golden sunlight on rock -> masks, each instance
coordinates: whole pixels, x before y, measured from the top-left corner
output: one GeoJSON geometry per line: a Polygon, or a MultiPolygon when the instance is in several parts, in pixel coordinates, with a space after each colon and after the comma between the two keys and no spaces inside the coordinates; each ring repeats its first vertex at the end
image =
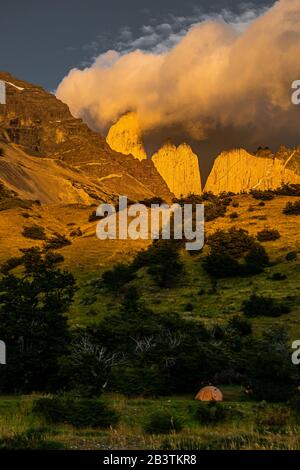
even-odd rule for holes
{"type": "Polygon", "coordinates": [[[167,184],[171,192],[173,192],[176,197],[185,196],[191,193],[197,194],[201,194],[201,181],[198,158],[196,154],[194,154],[190,146],[184,143],[176,147],[172,142],[166,142],[157,153],[153,155],[152,160],[155,166],[167,184]]]}
{"type": "Polygon", "coordinates": [[[284,183],[300,184],[300,176],[294,170],[292,164],[293,158],[298,161],[296,151],[292,151],[286,160],[281,159],[271,154],[266,156],[255,155],[248,153],[244,148],[221,153],[214,162],[213,168],[209,176],[205,186],[205,191],[209,191],[218,194],[224,191],[238,193],[254,189],[261,190],[276,189],[284,183]]]}
{"type": "Polygon", "coordinates": [[[124,154],[127,155],[132,154],[136,159],[142,160],[147,159],[147,155],[144,148],[142,138],[142,131],[136,113],[130,112],[121,117],[110,129],[107,136],[107,143],[112,149],[124,154]]]}

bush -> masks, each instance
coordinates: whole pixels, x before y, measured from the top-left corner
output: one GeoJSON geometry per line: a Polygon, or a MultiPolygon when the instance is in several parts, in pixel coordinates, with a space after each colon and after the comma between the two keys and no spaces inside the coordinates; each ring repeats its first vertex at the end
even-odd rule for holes
{"type": "Polygon", "coordinates": [[[102,401],[96,399],[84,398],[63,398],[55,397],[53,398],[41,398],[34,402],[33,408],[33,412],[44,417],[49,423],[63,423],[70,424],[77,427],[100,427],[105,428],[114,425],[118,422],[119,418],[116,412],[110,408],[102,401]]]}
{"type": "Polygon", "coordinates": [[[45,229],[42,227],[37,225],[33,225],[31,226],[27,226],[23,227],[23,231],[22,234],[24,237],[36,240],[45,240],[46,238],[45,229]]]}
{"type": "Polygon", "coordinates": [[[215,402],[203,403],[200,402],[195,406],[190,407],[190,410],[193,417],[198,423],[202,425],[215,424],[224,421],[226,418],[226,411],[223,405],[219,403],[215,402]]]}
{"type": "Polygon", "coordinates": [[[188,312],[192,312],[194,309],[194,305],[191,303],[187,303],[186,305],[185,303],[184,310],[184,311],[188,312]]]}
{"type": "Polygon", "coordinates": [[[261,201],[258,205],[260,207],[265,207],[265,202],[261,201]]]}
{"type": "Polygon", "coordinates": [[[297,252],[293,251],[294,252],[289,252],[286,256],[286,260],[288,261],[292,261],[296,259],[297,259],[297,252]]]}
{"type": "Polygon", "coordinates": [[[253,246],[255,242],[254,238],[248,234],[248,232],[242,229],[237,229],[233,227],[227,231],[223,230],[218,230],[207,238],[207,245],[213,250],[219,253],[225,253],[232,256],[237,259],[242,257],[253,246]]]}
{"type": "Polygon", "coordinates": [[[99,221],[102,217],[97,216],[96,210],[95,210],[89,215],[88,220],[88,222],[92,222],[99,221]]]}
{"type": "Polygon", "coordinates": [[[1,266],[0,272],[3,274],[8,274],[10,271],[19,266],[22,264],[22,257],[13,257],[9,259],[4,263],[1,266]]]}
{"type": "Polygon", "coordinates": [[[135,277],[135,272],[132,266],[123,263],[119,263],[112,268],[112,269],[107,271],[103,273],[102,278],[102,282],[104,287],[114,292],[116,292],[122,288],[126,284],[133,280],[135,277]]]}
{"type": "Polygon", "coordinates": [[[147,250],[139,252],[133,262],[132,267],[136,270],[146,266],[148,272],[159,287],[165,288],[174,286],[180,276],[183,272],[183,264],[180,258],[179,248],[181,244],[171,240],[157,240],[147,250]]]}
{"type": "Polygon", "coordinates": [[[238,203],[240,202],[234,201],[233,200],[232,207],[237,208],[238,208],[240,204],[238,203]]]}
{"type": "Polygon", "coordinates": [[[228,324],[227,329],[236,333],[240,336],[247,336],[251,334],[252,332],[252,326],[250,321],[243,318],[239,316],[234,316],[229,320],[228,324]]]}
{"type": "Polygon", "coordinates": [[[232,219],[236,219],[239,218],[239,214],[237,212],[234,212],[230,213],[229,217],[232,219]]]}
{"type": "Polygon", "coordinates": [[[277,272],[272,275],[271,279],[275,281],[282,281],[287,279],[287,276],[286,275],[279,272],[277,272]]]}
{"type": "Polygon", "coordinates": [[[171,432],[180,432],[183,428],[183,423],[181,419],[173,415],[168,412],[162,411],[157,411],[149,415],[146,422],[143,427],[144,431],[149,434],[167,434],[171,432]]]}
{"type": "Polygon", "coordinates": [[[154,204],[161,205],[167,203],[160,197],[152,197],[154,198],[144,199],[142,200],[138,203],[145,205],[147,207],[151,208],[151,205],[154,204]]]}
{"type": "Polygon", "coordinates": [[[250,193],[254,199],[258,200],[267,201],[274,199],[275,196],[274,195],[272,191],[271,191],[252,190],[251,189],[250,193]]]}
{"type": "Polygon", "coordinates": [[[213,251],[208,255],[206,256],[203,262],[203,266],[206,271],[212,276],[219,278],[226,277],[233,277],[238,276],[242,274],[242,268],[239,262],[232,256],[228,254],[224,253],[218,253],[213,251]]]}
{"type": "Polygon", "coordinates": [[[257,233],[257,239],[261,242],[269,241],[273,241],[278,239],[280,238],[280,234],[278,230],[272,229],[265,229],[257,233]]]}
{"type": "Polygon", "coordinates": [[[269,258],[264,248],[256,242],[254,238],[245,231],[241,229],[238,230],[234,227],[228,231],[219,230],[207,238],[207,243],[210,247],[210,254],[204,258],[204,267],[209,274],[216,277],[231,277],[243,275],[253,275],[263,272],[264,268],[269,264],[269,258]],[[238,262],[244,259],[245,263],[238,262]]]}
{"type": "Polygon", "coordinates": [[[31,428],[23,432],[14,434],[13,436],[7,437],[2,437],[0,440],[0,450],[59,450],[64,449],[64,444],[56,441],[52,441],[46,440],[45,435],[48,430],[44,428],[31,428]]]}
{"type": "Polygon", "coordinates": [[[254,275],[263,272],[265,267],[267,267],[270,263],[270,261],[267,253],[263,246],[262,247],[259,243],[255,243],[246,255],[245,258],[246,265],[244,268],[245,275],[246,274],[254,275]]]}
{"type": "Polygon", "coordinates": [[[54,236],[47,240],[47,242],[45,245],[45,250],[52,250],[59,249],[72,244],[70,240],[66,237],[65,236],[58,233],[55,233],[54,236]]]}
{"type": "Polygon", "coordinates": [[[295,386],[298,382],[297,375],[297,371],[291,360],[290,345],[290,341],[288,333],[283,327],[277,326],[263,331],[261,337],[252,340],[247,348],[244,352],[244,373],[249,385],[253,398],[260,401],[265,400],[269,402],[283,402],[291,398],[295,390],[295,386]]]}
{"type": "Polygon", "coordinates": [[[81,227],[77,227],[76,229],[70,232],[70,236],[73,237],[81,237],[83,234],[80,228],[81,227]]]}
{"type": "Polygon", "coordinates": [[[297,201],[293,203],[292,202],[288,202],[283,210],[283,214],[288,215],[300,215],[300,200],[297,201]]]}
{"type": "Polygon", "coordinates": [[[289,405],[291,409],[296,415],[299,420],[300,414],[300,395],[298,394],[295,395],[295,396],[290,399],[289,405]]]}
{"type": "Polygon", "coordinates": [[[290,308],[286,304],[280,303],[269,297],[260,296],[256,294],[252,294],[248,300],[244,301],[242,305],[242,309],[244,313],[247,317],[256,317],[260,316],[277,317],[290,312],[290,308]]]}
{"type": "Polygon", "coordinates": [[[283,184],[281,187],[276,190],[275,191],[277,195],[288,196],[300,196],[300,184],[290,184],[286,183],[288,184],[283,184]]]}
{"type": "Polygon", "coordinates": [[[166,394],[170,389],[160,371],[155,366],[151,367],[135,365],[136,366],[130,366],[114,367],[111,380],[113,390],[123,394],[129,397],[135,397],[139,396],[148,397],[155,397],[166,394]]]}

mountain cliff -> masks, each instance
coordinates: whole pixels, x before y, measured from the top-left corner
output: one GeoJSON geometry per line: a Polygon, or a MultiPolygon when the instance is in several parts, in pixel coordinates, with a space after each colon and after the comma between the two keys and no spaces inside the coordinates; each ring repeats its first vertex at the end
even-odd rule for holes
{"type": "Polygon", "coordinates": [[[152,157],[152,161],[160,174],[166,182],[171,192],[173,192],[176,197],[185,196],[190,193],[199,194],[201,193],[201,181],[198,158],[196,154],[194,154],[190,146],[184,143],[177,147],[170,142],[166,142],[152,157]]]}
{"type": "Polygon", "coordinates": [[[138,119],[137,114],[133,112],[129,112],[121,117],[115,124],[111,126],[106,139],[108,144],[113,150],[117,151],[126,155],[132,155],[139,160],[147,159],[147,155],[144,148],[142,137],[142,131],[138,119]]]}
{"type": "Polygon", "coordinates": [[[257,189],[261,190],[276,189],[284,183],[291,183],[300,184],[300,178],[299,166],[300,158],[300,151],[288,149],[283,147],[274,155],[268,150],[261,150],[254,155],[249,153],[243,149],[239,149],[221,153],[216,159],[205,186],[205,191],[209,191],[218,194],[224,191],[236,193],[257,189]]]}
{"type": "MultiPolygon", "coordinates": [[[[91,184],[96,191],[92,191],[97,199],[102,199],[106,193],[108,198],[121,194],[135,200],[147,197],[159,196],[167,200],[171,198],[170,191],[151,161],[145,160],[141,162],[130,155],[123,155],[111,149],[104,139],[97,133],[93,131],[79,119],[75,119],[71,114],[67,106],[42,88],[17,79],[7,73],[0,73],[0,80],[6,81],[6,104],[0,104],[0,138],[8,145],[22,152],[24,160],[35,164],[41,171],[58,173],[58,168],[65,164],[68,169],[68,176],[64,174],[71,183],[80,177],[87,183],[91,184]],[[51,171],[49,160],[51,160],[51,171]]],[[[10,163],[3,159],[0,170],[0,178],[4,184],[11,185],[8,175],[12,175],[14,169],[13,151],[9,153],[10,163]]],[[[69,196],[68,192],[69,184],[61,182],[65,189],[58,199],[68,200],[69,196]]],[[[42,200],[48,200],[48,196],[43,192],[33,191],[34,196],[42,200]]],[[[22,184],[19,178],[19,192],[25,190],[25,182],[29,177],[24,177],[22,184]]],[[[55,199],[53,194],[56,188],[52,188],[51,200],[55,199]]],[[[19,155],[15,161],[16,165],[20,165],[19,155]]],[[[43,184],[37,184],[36,187],[42,188],[43,184]]],[[[74,202],[77,201],[77,194],[74,202]]]]}

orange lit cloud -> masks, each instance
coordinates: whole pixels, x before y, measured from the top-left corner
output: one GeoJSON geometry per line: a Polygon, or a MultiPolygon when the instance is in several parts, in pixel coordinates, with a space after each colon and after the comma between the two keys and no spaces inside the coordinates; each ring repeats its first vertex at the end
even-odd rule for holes
{"type": "Polygon", "coordinates": [[[274,133],[285,130],[290,134],[299,132],[299,108],[291,104],[291,83],[300,77],[300,0],[280,0],[273,7],[240,30],[233,25],[220,20],[206,21],[193,25],[174,47],[166,51],[153,53],[140,50],[124,53],[110,51],[98,57],[91,66],[82,70],[72,69],[58,87],[57,96],[69,105],[74,115],[82,117],[96,128],[103,131],[122,114],[130,110],[138,112],[143,130],[147,132],[169,126],[180,126],[194,140],[203,140],[213,129],[224,128],[249,129],[254,132],[274,133]]]}

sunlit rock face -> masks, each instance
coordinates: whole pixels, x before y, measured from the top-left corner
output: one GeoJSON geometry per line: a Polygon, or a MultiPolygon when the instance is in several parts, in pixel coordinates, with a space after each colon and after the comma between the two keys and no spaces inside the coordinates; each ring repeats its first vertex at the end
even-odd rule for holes
{"type": "Polygon", "coordinates": [[[261,152],[254,155],[249,153],[243,149],[239,149],[221,153],[216,159],[205,186],[205,191],[209,191],[218,194],[224,191],[236,193],[243,192],[247,192],[253,189],[263,190],[276,189],[284,183],[289,183],[300,184],[300,176],[296,169],[299,158],[299,150],[286,150],[284,155],[279,152],[274,155],[270,152],[261,152]]]}
{"type": "Polygon", "coordinates": [[[164,179],[170,190],[176,197],[185,196],[191,193],[197,194],[201,194],[201,181],[198,158],[196,154],[194,154],[190,146],[184,143],[177,147],[169,141],[162,146],[158,152],[153,155],[152,160],[155,166],[162,177],[164,179]]]}
{"type": "Polygon", "coordinates": [[[106,139],[108,144],[113,150],[117,151],[126,155],[132,155],[141,161],[148,158],[144,148],[142,137],[142,131],[139,122],[137,114],[133,112],[131,112],[122,116],[115,124],[111,126],[106,139]]]}

